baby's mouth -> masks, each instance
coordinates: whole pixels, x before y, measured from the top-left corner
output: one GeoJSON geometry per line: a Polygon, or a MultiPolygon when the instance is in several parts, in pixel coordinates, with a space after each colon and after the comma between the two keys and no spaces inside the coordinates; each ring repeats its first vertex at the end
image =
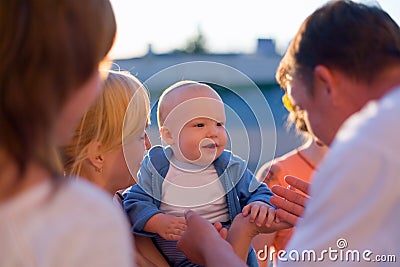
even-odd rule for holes
{"type": "Polygon", "coordinates": [[[217,146],[218,145],[212,143],[204,146],[202,147],[204,148],[211,149],[215,149],[217,146]]]}

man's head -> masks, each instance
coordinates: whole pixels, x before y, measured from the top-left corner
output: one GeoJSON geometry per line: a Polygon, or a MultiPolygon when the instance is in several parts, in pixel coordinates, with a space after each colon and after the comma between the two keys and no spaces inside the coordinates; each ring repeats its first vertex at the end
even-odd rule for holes
{"type": "Polygon", "coordinates": [[[374,92],[375,88],[370,85],[375,83],[385,71],[400,64],[400,30],[397,24],[391,19],[389,15],[379,8],[349,1],[332,1],[317,10],[304,21],[289,47],[277,70],[276,77],[281,86],[285,89],[294,108],[304,113],[305,120],[309,129],[326,144],[330,144],[342,123],[352,114],[360,109],[367,101],[380,96],[382,92],[374,92]]]}
{"type": "Polygon", "coordinates": [[[226,146],[227,140],[227,135],[225,129],[225,116],[224,105],[220,97],[210,86],[192,81],[183,81],[175,84],[165,90],[160,98],[158,108],[158,122],[162,139],[174,149],[174,154],[179,160],[194,163],[200,165],[209,165],[216,157],[220,156],[226,146]]]}

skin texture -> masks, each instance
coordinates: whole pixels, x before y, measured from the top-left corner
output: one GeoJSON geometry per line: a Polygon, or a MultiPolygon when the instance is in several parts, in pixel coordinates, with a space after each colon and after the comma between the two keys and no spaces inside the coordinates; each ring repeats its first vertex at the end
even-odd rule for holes
{"type": "MultiPolygon", "coordinates": [[[[189,162],[198,165],[208,165],[221,155],[225,148],[227,143],[227,135],[224,127],[225,121],[224,107],[221,99],[217,93],[207,85],[190,82],[179,86],[168,92],[165,96],[161,97],[159,105],[159,124],[163,125],[160,130],[161,136],[166,143],[171,146],[177,159],[183,162],[189,162]],[[190,115],[198,115],[207,114],[200,109],[195,113],[191,110],[194,105],[188,101],[197,100],[201,103],[209,104],[209,102],[202,102],[204,97],[212,102],[220,113],[208,113],[209,117],[196,116],[190,119],[190,115]],[[190,120],[186,121],[188,117],[190,120]]],[[[182,234],[186,229],[186,222],[184,218],[161,213],[151,217],[145,225],[144,230],[158,234],[165,239],[170,240],[178,240],[182,234]]]]}
{"type": "Polygon", "coordinates": [[[227,134],[224,127],[226,120],[223,102],[217,93],[207,85],[195,83],[187,83],[179,86],[169,91],[160,101],[159,116],[162,121],[158,122],[161,126],[160,131],[162,139],[171,146],[177,159],[183,162],[189,162],[198,165],[208,165],[216,158],[220,156],[225,148],[227,143],[227,134]]]}
{"type": "Polygon", "coordinates": [[[308,195],[309,189],[310,184],[303,180],[293,176],[286,176],[285,180],[290,186],[290,188],[286,188],[279,185],[274,185],[271,189],[275,196],[271,197],[271,203],[279,208],[276,212],[279,219],[287,222],[293,225],[297,224],[298,220],[301,220],[300,216],[303,214],[308,197],[305,196],[295,191],[296,189],[308,195]]]}
{"type": "Polygon", "coordinates": [[[182,155],[189,161],[195,162],[200,159],[203,162],[212,162],[216,158],[221,155],[227,143],[227,136],[223,122],[217,122],[208,118],[196,118],[185,124],[179,134],[179,147],[182,152],[182,155]]]}
{"type": "MultiPolygon", "coordinates": [[[[379,99],[400,84],[399,45],[399,28],[386,13],[375,7],[367,6],[351,1],[332,1],[323,6],[308,17],[301,26],[289,47],[277,70],[277,79],[281,86],[286,88],[289,99],[296,108],[303,113],[303,117],[310,132],[328,146],[332,144],[336,134],[344,122],[352,115],[357,112],[369,101],[379,99]]],[[[286,219],[295,224],[296,218],[302,214],[307,198],[298,196],[295,191],[278,189],[273,189],[274,193],[279,193],[283,198],[274,202],[295,217],[286,219]]],[[[309,191],[306,183],[294,182],[291,186],[296,186],[305,193],[309,191]]],[[[346,204],[345,197],[332,204],[342,207],[346,204]]],[[[207,247],[197,251],[204,254],[203,257],[211,257],[207,252],[207,247]]],[[[197,225],[198,229],[187,228],[192,233],[201,228],[197,225]]],[[[326,212],[331,207],[318,207],[326,212]]]]}
{"type": "Polygon", "coordinates": [[[184,216],[189,227],[177,244],[179,250],[183,251],[188,258],[195,263],[204,266],[214,267],[221,266],[222,263],[227,266],[243,267],[247,265],[234,253],[232,248],[227,241],[222,238],[219,233],[209,222],[202,218],[192,211],[188,211],[184,216]],[[196,243],[192,241],[196,239],[196,243]]]}

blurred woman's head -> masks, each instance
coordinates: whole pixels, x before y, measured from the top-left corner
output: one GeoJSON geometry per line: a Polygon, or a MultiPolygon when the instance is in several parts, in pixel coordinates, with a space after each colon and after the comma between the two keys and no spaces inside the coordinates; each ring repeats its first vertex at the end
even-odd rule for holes
{"type": "Polygon", "coordinates": [[[99,97],[84,115],[75,131],[72,142],[63,147],[64,166],[67,174],[82,176],[113,193],[118,190],[132,185],[134,181],[128,169],[135,175],[143,158],[143,152],[150,147],[145,130],[149,117],[149,100],[147,91],[137,79],[127,72],[118,72],[110,71],[104,84],[104,88],[99,97]],[[125,163],[125,155],[127,158],[125,163]]]}
{"type": "Polygon", "coordinates": [[[35,162],[54,174],[60,173],[54,151],[55,146],[69,137],[76,119],[80,117],[97,95],[100,88],[98,74],[99,63],[105,58],[113,43],[116,30],[116,23],[110,2],[106,0],[49,0],[23,1],[1,1],[0,8],[0,126],[0,149],[11,161],[15,162],[20,175],[25,171],[29,162],[35,162]]]}

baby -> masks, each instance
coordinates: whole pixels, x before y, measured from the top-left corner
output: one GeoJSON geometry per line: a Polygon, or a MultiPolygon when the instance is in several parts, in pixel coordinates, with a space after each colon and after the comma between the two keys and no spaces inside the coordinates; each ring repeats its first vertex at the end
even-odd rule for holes
{"type": "MultiPolygon", "coordinates": [[[[247,209],[256,223],[270,225],[274,219],[275,211],[268,202],[272,194],[265,184],[259,184],[253,175],[247,168],[244,161],[225,149],[228,142],[228,138],[225,126],[226,119],[224,105],[220,97],[210,86],[192,81],[182,81],[173,85],[164,91],[159,101],[157,116],[162,140],[167,144],[166,148],[159,146],[153,147],[143,161],[138,176],[140,181],[125,194],[123,204],[133,226],[133,233],[153,237],[155,243],[173,266],[194,266],[176,247],[176,242],[185,230],[186,226],[183,211],[191,209],[212,223],[220,222],[225,226],[229,226],[237,214],[241,214],[243,207],[247,209]]],[[[248,258],[248,264],[253,265],[249,261],[256,261],[254,255],[248,258]]],[[[252,249],[250,253],[254,254],[252,249]]]]}

